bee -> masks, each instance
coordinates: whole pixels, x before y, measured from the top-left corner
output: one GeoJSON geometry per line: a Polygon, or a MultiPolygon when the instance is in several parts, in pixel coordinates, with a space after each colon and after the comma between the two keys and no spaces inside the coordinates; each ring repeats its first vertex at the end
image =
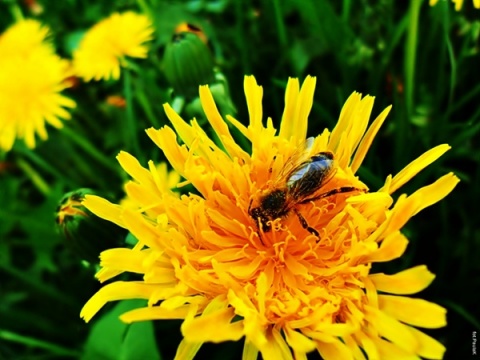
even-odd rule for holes
{"type": "Polygon", "coordinates": [[[329,151],[325,151],[315,154],[306,160],[295,166],[283,176],[281,181],[277,181],[278,185],[259,198],[258,202],[258,206],[252,208],[253,198],[250,202],[248,210],[249,215],[255,220],[264,233],[271,231],[271,222],[276,219],[285,217],[293,211],[297,216],[302,227],[314,235],[320,237],[318,231],[310,226],[298,209],[299,206],[305,204],[338,194],[356,191],[365,191],[365,190],[350,186],[339,187],[319,194],[320,189],[323,187],[334,177],[336,170],[333,153],[329,151]]]}

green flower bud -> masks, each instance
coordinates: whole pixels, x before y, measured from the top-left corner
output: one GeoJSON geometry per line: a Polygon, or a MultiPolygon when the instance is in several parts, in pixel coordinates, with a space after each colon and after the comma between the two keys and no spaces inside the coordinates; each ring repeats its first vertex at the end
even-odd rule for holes
{"type": "Polygon", "coordinates": [[[214,79],[214,61],[210,50],[206,44],[201,40],[197,34],[190,32],[182,32],[174,35],[172,41],[166,46],[164,57],[164,66],[165,76],[177,94],[186,97],[194,97],[198,95],[198,86],[211,83],[214,79]]]}
{"type": "Polygon", "coordinates": [[[124,241],[127,232],[113,223],[100,218],[95,215],[81,204],[86,194],[95,194],[93,190],[83,188],[65,194],[58,204],[56,211],[56,223],[60,233],[66,244],[71,250],[83,259],[91,263],[98,263],[100,252],[107,249],[121,246],[124,241]]]}

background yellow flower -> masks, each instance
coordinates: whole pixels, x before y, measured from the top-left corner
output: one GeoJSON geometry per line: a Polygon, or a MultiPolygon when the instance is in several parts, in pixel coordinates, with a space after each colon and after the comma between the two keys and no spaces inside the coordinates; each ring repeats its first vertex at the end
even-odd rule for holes
{"type": "Polygon", "coordinates": [[[73,62],[75,73],[86,81],[95,80],[119,79],[120,75],[120,68],[125,65],[123,61],[123,57],[146,58],[148,49],[144,43],[152,39],[154,30],[151,22],[147,16],[131,12],[115,13],[109,17],[101,21],[87,31],[80,43],[79,48],[73,53],[73,62]]]}
{"type": "Polygon", "coordinates": [[[0,38],[0,148],[7,151],[11,149],[16,138],[24,140],[28,147],[35,148],[35,133],[43,140],[47,139],[46,123],[58,128],[63,127],[61,119],[70,119],[70,114],[66,109],[75,107],[75,102],[60,93],[66,86],[65,80],[70,74],[69,62],[56,55],[53,47],[46,39],[49,32],[48,28],[33,20],[25,20],[17,23],[8,29],[0,38]]]}
{"type": "Polygon", "coordinates": [[[402,194],[395,203],[390,195],[449,149],[449,145],[440,145],[425,153],[393,177],[389,176],[381,190],[365,193],[368,189],[355,175],[390,108],[382,112],[367,130],[374,98],[355,93],[348,99],[332,132],[327,130],[310,141],[298,161],[307,167],[297,167],[283,180],[300,179],[306,187],[325,175],[329,182],[315,184],[312,194],[285,206],[280,197],[264,208],[269,215],[278,207],[288,206],[284,212],[265,221],[250,211],[252,204],[273,191],[283,191],[287,199],[290,186],[277,181],[306,137],[309,113],[312,108],[315,79],[308,76],[301,88],[297,79],[288,81],[284,114],[278,136],[270,118],[263,126],[262,89],[251,75],[245,78],[245,91],[250,118],[248,128],[232,117],[226,117],[252,144],[252,155],[248,154],[235,142],[217,109],[207,85],[200,88],[203,110],[226,151],[215,145],[194,119],[189,126],[168,104],[164,108],[176,132],[167,126],[159,130],[149,129],[148,134],[161,149],[175,170],[195,187],[200,194],[176,197],[166,188],[151,161],[147,170],[132,156],[122,151],[118,157],[120,164],[134,179],[126,189],[139,210],[114,205],[99,197],[87,196],[84,205],[94,213],[128,229],[139,241],[133,249],[110,249],[101,254],[102,270],[96,275],[102,282],[125,271],[144,275],[141,281],[118,281],[105,286],[87,302],[80,315],[88,321],[107,301],[136,298],[148,299],[148,306],[122,314],[121,319],[126,322],[161,319],[183,319],[182,332],[184,338],[177,351],[176,359],[192,359],[204,342],[236,341],[245,336],[244,359],[256,359],[259,351],[266,360],[305,358],[307,353],[316,350],[326,360],[358,358],[362,351],[371,359],[395,357],[402,358],[418,356],[437,359],[443,356],[444,346],[415,327],[438,328],[446,325],[445,309],[428,301],[400,296],[413,294],[427,287],[435,277],[423,265],[392,275],[370,273],[372,263],[391,261],[404,253],[409,240],[399,231],[413,215],[441,199],[453,190],[459,179],[451,173],[407,196],[402,194]],[[334,171],[310,177],[312,161],[319,161],[318,166],[330,165],[329,159],[313,160],[312,156],[332,151],[336,160],[334,171]],[[184,145],[177,144],[176,133],[182,138],[184,145]],[[325,197],[319,195],[330,192],[335,195],[325,197]],[[347,189],[335,194],[335,189],[347,189]]]}
{"type": "MultiPolygon", "coordinates": [[[[459,11],[462,8],[464,0],[451,0],[455,5],[455,10],[459,11]]],[[[476,9],[480,9],[480,0],[473,0],[473,4],[476,9]]],[[[439,1],[440,0],[430,0],[429,2],[430,6],[432,6],[436,5],[439,1]]]]}

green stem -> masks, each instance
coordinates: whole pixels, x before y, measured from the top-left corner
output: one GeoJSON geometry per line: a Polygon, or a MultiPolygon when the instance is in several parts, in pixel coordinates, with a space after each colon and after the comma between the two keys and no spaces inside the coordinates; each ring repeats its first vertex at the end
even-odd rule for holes
{"type": "Polygon", "coordinates": [[[282,12],[279,0],[273,0],[273,4],[278,35],[280,44],[282,49],[287,49],[288,45],[287,41],[287,34],[283,19],[282,12]]]}
{"type": "Polygon", "coordinates": [[[67,127],[62,128],[62,132],[66,135],[76,144],[83,150],[99,162],[110,170],[117,172],[118,170],[111,160],[104,155],[95,148],[90,142],[80,135],[76,133],[67,127]]]}
{"type": "Polygon", "coordinates": [[[453,113],[467,104],[471,100],[476,98],[480,93],[480,84],[476,86],[462,97],[454,103],[452,105],[449,109],[446,115],[446,116],[450,116],[453,113]]]}
{"type": "Polygon", "coordinates": [[[156,117],[146,95],[145,94],[140,88],[136,93],[136,97],[139,104],[142,108],[148,120],[149,120],[153,127],[157,129],[160,128],[160,123],[156,117]]]}
{"type": "Polygon", "coordinates": [[[346,23],[348,23],[350,16],[351,10],[352,0],[345,0],[343,1],[342,14],[342,21],[346,23]]]}
{"type": "Polygon", "coordinates": [[[19,157],[16,161],[17,164],[24,173],[29,177],[32,182],[41,193],[47,197],[50,192],[50,188],[47,183],[37,171],[27,162],[23,159],[19,157]]]}
{"type": "Polygon", "coordinates": [[[152,15],[150,7],[148,6],[144,0],[137,0],[138,5],[142,12],[147,15],[151,18],[152,18],[152,15]]]}
{"type": "Polygon", "coordinates": [[[405,96],[407,111],[409,117],[413,114],[414,102],[414,92],[415,70],[417,51],[418,28],[419,20],[420,8],[423,0],[410,0],[409,17],[409,25],[407,30],[407,34],[405,54],[405,96]]]}
{"type": "Polygon", "coordinates": [[[11,1],[9,5],[9,9],[12,15],[12,16],[16,22],[23,20],[24,20],[24,17],[21,9],[17,1],[11,1]]]}
{"type": "Polygon", "coordinates": [[[21,335],[11,332],[7,330],[0,329],[0,339],[25,345],[29,347],[39,348],[43,349],[48,350],[52,353],[58,355],[70,357],[77,358],[81,355],[79,352],[68,349],[49,342],[36,339],[26,336],[21,335]]]}
{"type": "Polygon", "coordinates": [[[247,3],[243,0],[236,0],[235,3],[236,25],[236,35],[240,52],[240,54],[243,71],[246,74],[251,72],[250,60],[249,56],[249,52],[246,45],[245,40],[249,35],[246,35],[244,30],[245,28],[245,11],[244,9],[249,7],[249,3],[247,3]]]}
{"type": "Polygon", "coordinates": [[[124,139],[128,148],[132,149],[137,158],[142,155],[141,154],[137,136],[137,125],[134,117],[133,108],[133,101],[132,82],[131,73],[127,67],[123,72],[124,88],[124,92],[126,103],[126,123],[124,135],[124,139]]]}

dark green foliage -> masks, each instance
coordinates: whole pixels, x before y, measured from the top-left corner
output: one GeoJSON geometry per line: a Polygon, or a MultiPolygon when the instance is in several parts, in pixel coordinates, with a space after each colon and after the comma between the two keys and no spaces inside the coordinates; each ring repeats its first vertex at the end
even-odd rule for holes
{"type": "MultiPolygon", "coordinates": [[[[480,300],[480,229],[478,225],[480,197],[480,128],[478,99],[480,95],[480,12],[467,0],[461,12],[455,12],[450,1],[439,1],[435,7],[429,7],[427,1],[392,1],[263,0],[115,1],[70,0],[66,1],[43,1],[44,12],[37,16],[30,14],[25,1],[18,1],[26,17],[35,17],[50,26],[59,54],[69,58],[85,29],[114,12],[129,9],[146,12],[153,17],[157,31],[147,60],[129,60],[129,68],[118,82],[82,83],[66,91],[78,104],[64,130],[49,129],[49,139],[31,152],[18,142],[12,151],[0,156],[0,359],[147,359],[173,358],[180,337],[178,322],[157,322],[128,326],[115,319],[123,302],[100,313],[90,325],[78,318],[82,305],[100,286],[93,277],[93,270],[84,266],[66,250],[55,231],[54,214],[58,201],[65,192],[90,186],[118,202],[123,196],[122,184],[127,178],[114,159],[121,149],[130,152],[146,166],[149,159],[164,161],[161,153],[146,136],[144,128],[164,126],[167,122],[162,103],[182,104],[183,99],[174,96],[159,65],[177,24],[186,21],[201,27],[209,40],[208,45],[218,69],[229,83],[221,83],[220,92],[230,94],[232,102],[220,107],[224,112],[237,110],[236,118],[245,123],[249,120],[243,92],[243,75],[252,73],[264,88],[264,119],[269,115],[278,126],[283,111],[285,86],[288,77],[317,76],[317,85],[308,133],[310,137],[334,126],[344,101],[354,91],[376,96],[373,118],[390,103],[393,108],[358,174],[373,189],[379,188],[388,174],[394,174],[428,149],[442,143],[449,143],[453,149],[401,189],[407,195],[452,170],[461,178],[461,184],[444,200],[414,217],[404,230],[411,242],[405,256],[391,263],[375,266],[373,270],[391,273],[424,263],[437,277],[432,286],[418,296],[448,308],[448,327],[427,332],[447,346],[446,358],[465,359],[471,355],[472,331],[480,331],[479,305],[480,300]],[[109,95],[122,95],[127,101],[126,108],[113,107],[104,102],[109,95]]],[[[241,344],[227,343],[202,347],[199,358],[240,359],[241,344]]],[[[0,32],[13,22],[10,10],[15,0],[2,0],[0,4],[0,32]]],[[[206,124],[196,103],[183,107],[185,119],[195,115],[201,124],[206,124]]]]}

